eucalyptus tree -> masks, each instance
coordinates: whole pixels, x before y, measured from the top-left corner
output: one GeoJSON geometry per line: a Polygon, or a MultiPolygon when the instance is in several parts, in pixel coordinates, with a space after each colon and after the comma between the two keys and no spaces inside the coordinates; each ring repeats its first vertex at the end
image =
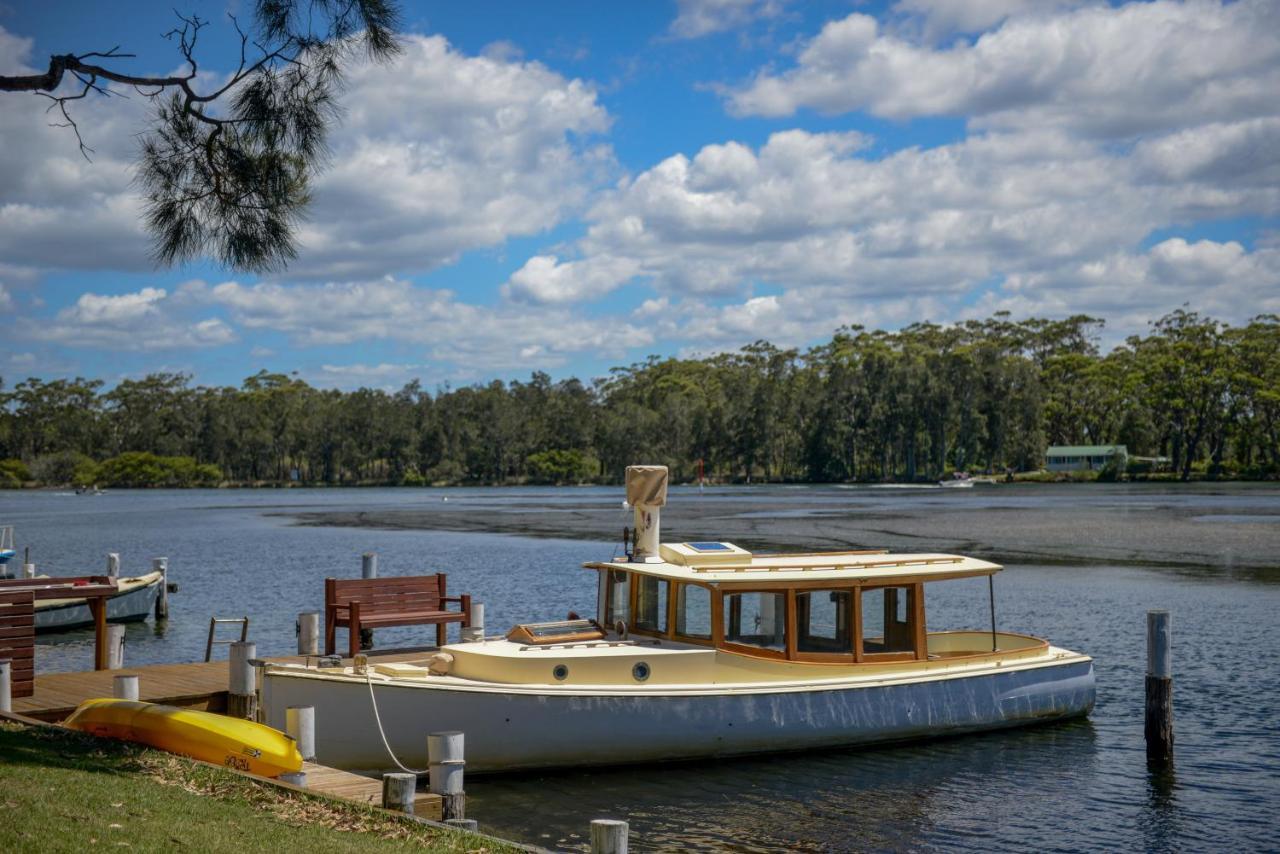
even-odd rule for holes
{"type": "Polygon", "coordinates": [[[200,36],[209,23],[195,15],[178,17],[178,25],[167,34],[182,58],[183,70],[167,75],[140,74],[127,69],[133,54],[114,49],[52,55],[45,73],[0,77],[0,92],[33,93],[47,99],[76,138],[86,159],[92,151],[74,117],[75,102],[86,98],[124,95],[123,88],[150,100],[154,111],[150,126],[143,135],[136,175],[146,200],[146,220],[156,258],[167,265],[208,254],[231,268],[258,271],[281,269],[297,255],[295,227],[309,200],[309,178],[325,161],[327,132],[338,116],[337,95],[342,85],[345,65],[361,55],[384,62],[401,50],[395,34],[399,12],[392,0],[256,0],[247,28],[232,14],[227,15],[240,43],[235,70],[225,77],[203,73],[197,56],[200,36]]]}

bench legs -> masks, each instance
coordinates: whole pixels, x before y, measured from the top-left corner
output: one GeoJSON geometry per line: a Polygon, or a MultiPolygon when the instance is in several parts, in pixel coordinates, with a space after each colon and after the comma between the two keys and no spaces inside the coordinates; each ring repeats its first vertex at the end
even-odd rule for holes
{"type": "Polygon", "coordinates": [[[334,609],[327,609],[326,613],[325,636],[325,656],[334,655],[336,644],[336,613],[334,609]]]}
{"type": "Polygon", "coordinates": [[[447,641],[447,623],[441,622],[436,624],[437,643],[437,647],[443,647],[447,641]]]}
{"type": "Polygon", "coordinates": [[[357,602],[352,602],[350,606],[350,617],[348,629],[349,641],[349,657],[353,659],[359,654],[360,644],[360,604],[357,602]]]}

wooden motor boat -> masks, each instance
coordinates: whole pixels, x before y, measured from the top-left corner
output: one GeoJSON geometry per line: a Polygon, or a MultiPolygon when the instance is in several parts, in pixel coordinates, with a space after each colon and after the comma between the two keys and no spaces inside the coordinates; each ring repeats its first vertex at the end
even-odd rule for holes
{"type": "Polygon", "coordinates": [[[666,500],[666,468],[628,468],[628,499],[636,512],[636,539],[625,558],[584,565],[598,575],[598,619],[519,625],[505,636],[449,645],[417,661],[329,666],[271,663],[262,670],[262,705],[267,723],[282,727],[288,706],[315,706],[317,760],[330,766],[363,770],[386,769],[398,761],[425,768],[427,732],[465,731],[467,773],[725,756],[902,741],[1024,725],[1088,714],[1095,701],[1093,659],[1027,635],[995,630],[993,606],[991,628],[935,632],[926,623],[926,588],[968,578],[991,578],[1002,567],[982,560],[949,554],[888,554],[884,549],[760,556],[727,542],[659,543],[658,509],[666,500]]]}

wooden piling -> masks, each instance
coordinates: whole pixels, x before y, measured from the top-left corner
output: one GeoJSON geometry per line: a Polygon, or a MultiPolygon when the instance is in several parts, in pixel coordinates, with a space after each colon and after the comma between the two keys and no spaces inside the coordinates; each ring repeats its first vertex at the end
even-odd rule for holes
{"type": "Polygon", "coordinates": [[[11,685],[12,667],[12,663],[10,659],[0,660],[0,713],[9,714],[13,713],[12,702],[12,689],[11,685]]]}
{"type": "Polygon", "coordinates": [[[474,832],[478,832],[478,822],[473,819],[448,819],[443,822],[447,825],[463,830],[474,832]]]}
{"type": "Polygon", "coordinates": [[[1147,668],[1145,682],[1145,718],[1144,733],[1148,758],[1161,760],[1172,758],[1174,739],[1173,726],[1172,681],[1171,614],[1165,610],[1147,611],[1147,668]]]}
{"type": "Polygon", "coordinates": [[[442,797],[442,816],[444,820],[465,818],[464,753],[464,733],[457,731],[428,734],[429,791],[442,797]]]}
{"type": "Polygon", "coordinates": [[[124,663],[125,625],[114,624],[107,626],[107,669],[112,670],[123,669],[124,663]]]}
{"type": "Polygon", "coordinates": [[[414,800],[417,777],[413,773],[383,773],[383,783],[382,806],[387,809],[404,812],[412,815],[414,811],[414,800]]]}
{"type": "Polygon", "coordinates": [[[295,740],[298,749],[304,761],[315,761],[315,708],[311,706],[289,706],[286,710],[286,733],[295,740]]]}
{"type": "Polygon", "coordinates": [[[135,701],[139,700],[140,695],[139,676],[135,674],[124,674],[113,676],[113,698],[135,701]]]}
{"type": "Polygon", "coordinates": [[[168,557],[155,557],[152,562],[153,571],[157,571],[161,573],[159,593],[155,605],[155,619],[160,620],[166,620],[169,614],[167,573],[168,557]]]}
{"type": "Polygon", "coordinates": [[[628,854],[628,843],[629,827],[627,821],[607,819],[592,820],[590,830],[592,854],[628,854]]]}
{"type": "Polygon", "coordinates": [[[257,716],[257,702],[255,668],[251,662],[256,656],[256,643],[236,641],[230,644],[229,667],[229,688],[227,698],[227,714],[232,717],[255,720],[257,716]]]}
{"type": "Polygon", "coordinates": [[[120,571],[120,557],[118,553],[107,553],[107,569],[106,573],[109,577],[118,578],[120,571]]]}
{"type": "Polygon", "coordinates": [[[300,613],[297,621],[298,649],[298,655],[319,655],[320,613],[313,611],[300,613]]]}

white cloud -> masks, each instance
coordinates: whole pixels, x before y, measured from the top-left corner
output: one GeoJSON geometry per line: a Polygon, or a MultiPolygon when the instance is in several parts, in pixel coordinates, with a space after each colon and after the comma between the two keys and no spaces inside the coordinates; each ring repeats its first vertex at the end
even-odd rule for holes
{"type": "Polygon", "coordinates": [[[743,26],[757,19],[775,17],[781,12],[786,0],[676,0],[678,12],[669,29],[670,35],[676,38],[691,39],[743,26]]]}
{"type": "Polygon", "coordinates": [[[0,311],[12,311],[14,304],[12,296],[9,292],[4,284],[0,283],[0,311]]]}
{"type": "Polygon", "coordinates": [[[1095,6],[1050,15],[1016,16],[976,40],[937,50],[882,31],[875,18],[857,13],[830,23],[804,47],[794,68],[778,73],[762,70],[747,86],[730,94],[730,108],[741,114],[785,116],[807,106],[831,114],[863,109],[894,120],[933,115],[964,116],[977,128],[1060,128],[1089,137],[1120,138],[1184,127],[1193,122],[1234,121],[1273,113],[1280,79],[1280,5],[1271,0],[1240,0],[1231,4],[1158,0],[1115,7],[1095,6]]]}
{"type": "Polygon", "coordinates": [[[402,271],[428,270],[451,262],[466,250],[499,245],[512,236],[542,233],[575,212],[612,167],[611,153],[588,140],[609,127],[610,119],[589,84],[567,79],[539,64],[497,55],[471,57],[459,52],[440,36],[407,36],[404,55],[393,65],[365,65],[354,70],[344,99],[345,120],[333,136],[333,167],[318,178],[310,220],[301,230],[303,251],[288,273],[291,278],[361,279],[402,271]]]}
{"type": "Polygon", "coordinates": [[[639,265],[632,259],[598,256],[586,260],[560,262],[555,255],[539,255],[531,258],[510,277],[510,281],[503,288],[503,295],[513,299],[550,303],[582,302],[603,295],[636,276],[640,272],[639,265]]]}
{"type": "Polygon", "coordinates": [[[906,17],[908,26],[919,30],[924,40],[933,43],[947,36],[982,32],[1014,15],[1045,14],[1090,3],[1098,3],[1102,0],[899,0],[892,10],[906,17]]]}
{"type": "Polygon", "coordinates": [[[185,317],[189,307],[184,301],[185,288],[172,295],[162,288],[146,287],[136,292],[113,295],[84,293],[71,305],[61,310],[49,322],[40,324],[38,333],[24,333],[23,337],[75,347],[85,347],[116,351],[142,351],[215,347],[236,341],[236,333],[221,318],[211,317],[192,321],[185,317]]]}
{"type": "Polygon", "coordinates": [[[423,364],[407,363],[383,363],[374,364],[356,363],[339,365],[331,364],[322,364],[319,371],[307,372],[306,377],[315,386],[327,388],[345,388],[368,387],[391,391],[402,387],[413,379],[421,379],[429,366],[423,364]]]}
{"type": "Polygon", "coordinates": [[[432,363],[452,366],[454,377],[480,378],[494,372],[554,367],[565,363],[572,355],[587,353],[609,358],[623,358],[631,348],[648,345],[654,339],[646,329],[618,321],[600,322],[563,307],[505,304],[491,307],[460,302],[451,291],[417,286],[405,281],[388,279],[369,283],[333,283],[317,285],[222,283],[204,292],[201,298],[229,309],[235,322],[248,329],[267,329],[289,335],[296,346],[338,346],[365,341],[395,341],[415,346],[432,363]]]}

